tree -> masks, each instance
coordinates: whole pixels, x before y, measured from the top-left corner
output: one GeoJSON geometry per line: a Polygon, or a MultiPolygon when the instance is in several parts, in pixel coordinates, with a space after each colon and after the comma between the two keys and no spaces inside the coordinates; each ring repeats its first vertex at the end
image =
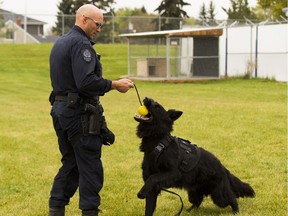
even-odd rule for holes
{"type": "Polygon", "coordinates": [[[207,16],[205,3],[203,3],[200,9],[199,18],[202,25],[206,25],[205,24],[207,21],[207,16]]]}
{"type": "Polygon", "coordinates": [[[114,4],[114,0],[62,0],[58,6],[57,19],[56,26],[52,28],[52,31],[56,34],[61,35],[68,32],[71,29],[75,22],[75,15],[78,8],[84,4],[92,4],[103,10],[107,12],[112,10],[112,5],[114,4]]]}
{"type": "Polygon", "coordinates": [[[228,17],[228,19],[232,19],[242,21],[246,18],[251,19],[251,20],[256,18],[256,16],[248,6],[248,0],[230,0],[232,8],[226,9],[222,7],[223,10],[227,13],[228,17]]]}
{"type": "MultiPolygon", "coordinates": [[[[0,31],[1,33],[1,28],[5,26],[4,19],[4,17],[2,13],[0,13],[0,31]]],[[[0,1],[0,9],[1,7],[1,6],[3,2],[4,1],[0,1]]]]}
{"type": "Polygon", "coordinates": [[[208,15],[208,23],[210,26],[214,26],[216,24],[215,15],[215,6],[212,0],[211,0],[209,4],[208,15]]]}
{"type": "Polygon", "coordinates": [[[260,19],[267,19],[276,20],[281,18],[281,16],[285,18],[286,16],[284,12],[282,10],[283,8],[287,8],[287,0],[258,0],[257,5],[256,11],[257,15],[260,19]]]}
{"type": "Polygon", "coordinates": [[[119,24],[119,28],[118,31],[122,33],[126,32],[141,32],[150,31],[155,29],[155,25],[151,22],[151,19],[149,19],[152,15],[147,14],[145,7],[141,7],[143,8],[136,8],[132,9],[126,8],[122,8],[117,11],[117,15],[116,19],[119,24]]]}
{"type": "Polygon", "coordinates": [[[190,4],[185,2],[182,0],[163,0],[159,6],[154,10],[158,12],[161,17],[164,17],[165,21],[163,22],[161,22],[161,30],[175,29],[179,29],[180,25],[181,24],[179,24],[182,19],[182,18],[189,17],[185,11],[181,9],[185,6],[190,4]],[[169,19],[167,18],[171,18],[172,17],[176,19],[169,19]]]}
{"type": "Polygon", "coordinates": [[[211,1],[213,0],[211,0],[209,4],[209,7],[207,11],[206,7],[204,2],[200,9],[199,18],[202,25],[207,25],[207,24],[211,26],[212,26],[216,24],[215,17],[215,6],[213,2],[211,1]]]}

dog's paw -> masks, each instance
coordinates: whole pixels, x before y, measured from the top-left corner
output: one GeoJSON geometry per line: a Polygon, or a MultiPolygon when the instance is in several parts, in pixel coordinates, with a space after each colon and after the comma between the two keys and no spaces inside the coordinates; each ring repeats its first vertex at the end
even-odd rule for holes
{"type": "Polygon", "coordinates": [[[140,190],[137,195],[138,198],[141,199],[145,199],[146,197],[142,190],[140,190]]]}

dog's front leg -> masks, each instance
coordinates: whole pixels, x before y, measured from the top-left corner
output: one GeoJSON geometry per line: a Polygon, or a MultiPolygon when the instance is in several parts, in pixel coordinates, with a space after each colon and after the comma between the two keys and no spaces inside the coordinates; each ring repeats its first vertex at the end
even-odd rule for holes
{"type": "Polygon", "coordinates": [[[181,180],[181,172],[176,170],[174,170],[172,171],[163,173],[159,173],[152,175],[146,180],[144,185],[138,193],[138,195],[137,193],[138,198],[142,199],[146,198],[148,194],[152,191],[159,191],[164,188],[169,188],[175,186],[175,184],[180,178],[181,180]]]}
{"type": "Polygon", "coordinates": [[[156,207],[157,199],[159,192],[158,193],[153,191],[154,192],[152,192],[148,194],[147,194],[146,198],[145,211],[145,216],[152,216],[154,211],[156,207]]]}

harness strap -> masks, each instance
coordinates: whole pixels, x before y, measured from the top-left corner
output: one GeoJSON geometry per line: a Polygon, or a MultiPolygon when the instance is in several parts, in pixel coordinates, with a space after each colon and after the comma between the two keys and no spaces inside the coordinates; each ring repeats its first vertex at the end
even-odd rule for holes
{"type": "Polygon", "coordinates": [[[200,159],[201,152],[199,148],[194,144],[193,144],[188,140],[176,137],[171,137],[173,136],[169,135],[160,140],[160,141],[153,151],[155,155],[155,162],[156,164],[159,158],[159,157],[164,150],[167,149],[171,141],[174,140],[178,146],[180,151],[179,150],[180,157],[181,163],[180,161],[179,169],[184,172],[188,172],[192,170],[198,163],[200,159]]]}
{"type": "Polygon", "coordinates": [[[198,163],[200,159],[201,152],[197,145],[193,144],[192,145],[190,141],[180,138],[176,138],[176,143],[177,141],[179,148],[180,146],[181,152],[180,150],[181,160],[182,160],[179,167],[181,171],[186,172],[188,172],[192,170],[198,163]]]}
{"type": "Polygon", "coordinates": [[[155,161],[156,163],[159,157],[163,151],[164,150],[167,148],[172,140],[172,137],[169,135],[167,136],[160,140],[160,141],[156,147],[154,149],[155,159],[155,161]]]}

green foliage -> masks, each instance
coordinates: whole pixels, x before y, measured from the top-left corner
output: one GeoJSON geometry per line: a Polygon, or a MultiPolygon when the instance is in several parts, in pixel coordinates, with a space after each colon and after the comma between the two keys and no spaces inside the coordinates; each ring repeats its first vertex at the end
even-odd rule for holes
{"type": "Polygon", "coordinates": [[[248,0],[230,0],[232,8],[227,8],[229,9],[222,8],[227,14],[228,15],[228,19],[235,20],[243,21],[246,18],[252,20],[256,18],[256,16],[253,12],[251,8],[249,8],[248,4],[248,0]]]}
{"type": "MultiPolygon", "coordinates": [[[[166,18],[170,17],[179,18],[183,18],[188,17],[188,13],[187,15],[186,11],[182,10],[183,7],[190,4],[185,2],[182,0],[163,0],[160,4],[155,10],[156,12],[157,10],[161,17],[165,17],[166,18]]],[[[177,19],[174,20],[170,19],[166,19],[164,23],[163,21],[161,24],[161,30],[178,29],[179,29],[180,25],[179,24],[179,20],[177,19]]]]}
{"type": "Polygon", "coordinates": [[[75,15],[78,8],[84,4],[92,4],[105,11],[111,11],[112,9],[112,5],[114,4],[114,0],[63,0],[59,3],[58,8],[57,19],[56,26],[52,28],[53,32],[58,35],[62,35],[66,33],[71,29],[75,22],[75,15]]]}
{"type": "Polygon", "coordinates": [[[200,24],[204,25],[209,24],[207,25],[213,26],[217,24],[215,18],[215,6],[212,0],[211,2],[210,0],[209,7],[206,11],[206,8],[205,3],[203,3],[200,9],[199,17],[200,21],[200,24]]]}
{"type": "Polygon", "coordinates": [[[214,1],[210,1],[209,5],[208,14],[209,15],[208,18],[209,20],[208,21],[209,25],[214,25],[216,24],[215,19],[215,6],[213,2],[214,1]]]}
{"type": "MultiPolygon", "coordinates": [[[[192,83],[177,83],[135,82],[142,98],[146,96],[154,98],[168,109],[173,108],[183,111],[183,116],[175,122],[173,135],[185,138],[214,153],[231,172],[254,187],[257,196],[253,199],[238,199],[240,210],[239,216],[287,215],[287,84],[268,80],[249,80],[232,79],[192,83]]],[[[48,96],[51,91],[48,61],[52,44],[28,45],[0,44],[0,125],[1,129],[0,138],[0,215],[11,216],[38,216],[47,215],[49,194],[54,176],[60,166],[60,157],[55,133],[52,126],[48,96]]],[[[116,143],[109,147],[104,146],[102,156],[105,172],[105,182],[101,195],[103,216],[140,216],[144,214],[144,201],[137,199],[136,195],[143,183],[141,175],[141,161],[143,156],[139,149],[140,140],[135,134],[137,124],[133,118],[139,105],[135,90],[132,89],[124,95],[113,90],[100,99],[104,107],[108,125],[116,135],[116,143]]],[[[99,44],[95,46],[101,56],[105,77],[115,79],[127,73],[127,47],[123,45],[105,45],[99,44]]],[[[205,199],[202,206],[189,213],[185,211],[190,205],[185,191],[172,189],[182,196],[184,203],[183,216],[231,215],[231,208],[221,209],[214,205],[209,197],[205,199]]],[[[172,215],[178,211],[180,205],[178,197],[163,192],[159,197],[155,215],[172,215]]],[[[81,216],[78,207],[78,194],[74,195],[67,209],[66,215],[81,216]]]]}
{"type": "Polygon", "coordinates": [[[286,16],[282,10],[283,8],[287,8],[287,0],[258,0],[257,2],[258,6],[256,9],[257,16],[262,19],[264,20],[267,19],[274,20],[281,19],[281,16],[285,18],[286,18],[286,16]]]}
{"type": "Polygon", "coordinates": [[[118,32],[125,33],[138,32],[142,32],[154,30],[157,30],[157,27],[154,22],[152,22],[153,18],[155,18],[155,15],[149,14],[147,14],[145,7],[141,7],[143,8],[133,8],[135,9],[123,8],[119,9],[116,13],[115,22],[118,23],[118,28],[116,28],[117,33],[118,32]],[[143,22],[144,18],[146,20],[143,22]]]}
{"type": "Polygon", "coordinates": [[[187,13],[183,10],[182,11],[183,6],[190,5],[190,4],[185,2],[182,0],[165,0],[160,3],[160,5],[154,10],[157,11],[158,11],[161,16],[168,17],[188,17],[187,13]]]}
{"type": "Polygon", "coordinates": [[[202,22],[206,22],[207,16],[206,8],[205,3],[203,3],[200,9],[199,18],[202,22]]]}
{"type": "MultiPolygon", "coordinates": [[[[5,28],[4,17],[2,13],[0,13],[0,37],[4,37],[5,35],[5,28]]],[[[2,7],[1,6],[3,2],[4,1],[0,1],[0,10],[2,7]]]]}

